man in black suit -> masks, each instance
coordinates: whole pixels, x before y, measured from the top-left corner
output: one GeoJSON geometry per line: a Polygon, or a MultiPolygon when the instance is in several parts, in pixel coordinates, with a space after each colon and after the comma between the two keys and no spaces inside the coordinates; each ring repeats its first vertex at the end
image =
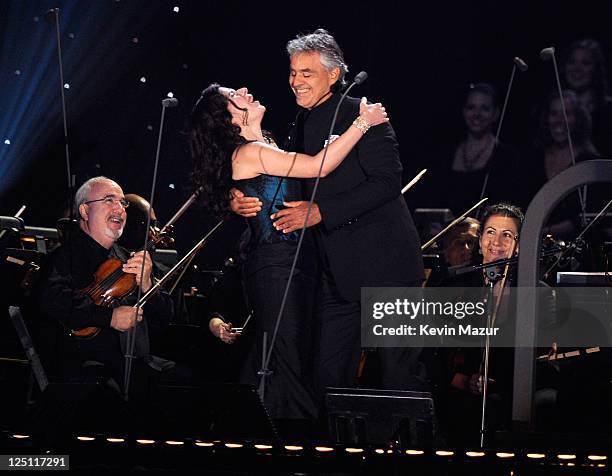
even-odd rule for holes
{"type": "MultiPolygon", "coordinates": [[[[419,286],[423,279],[423,266],[418,235],[401,192],[402,166],[399,157],[398,144],[392,127],[387,123],[370,130],[335,171],[322,179],[306,227],[313,227],[322,267],[315,328],[319,331],[315,338],[315,372],[320,393],[327,387],[352,387],[355,382],[360,354],[360,300],[362,287],[402,286],[419,286]]],[[[310,34],[299,36],[286,44],[290,60],[289,82],[300,110],[290,136],[288,150],[313,154],[324,146],[335,109],[340,99],[339,89],[345,82],[344,77],[348,69],[344,61],[343,54],[335,40],[327,31],[321,29],[310,34]]],[[[385,388],[421,390],[422,375],[418,349],[402,348],[379,349],[382,383],[385,388]]],[[[286,208],[272,215],[276,228],[286,233],[303,228],[308,206],[308,201],[286,202],[286,208]]],[[[350,126],[359,109],[359,99],[347,97],[341,105],[332,138],[340,134],[350,126]]],[[[243,206],[237,203],[232,207],[245,215],[257,211],[257,207],[249,208],[246,200],[243,206]]],[[[305,180],[305,195],[310,196],[315,180],[305,180]]]]}

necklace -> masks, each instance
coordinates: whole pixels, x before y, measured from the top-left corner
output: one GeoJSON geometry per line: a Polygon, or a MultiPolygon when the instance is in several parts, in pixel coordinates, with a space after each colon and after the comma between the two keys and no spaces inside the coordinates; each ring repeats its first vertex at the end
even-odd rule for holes
{"type": "Polygon", "coordinates": [[[478,170],[484,167],[479,166],[486,153],[486,158],[485,163],[489,158],[491,151],[491,146],[493,142],[493,136],[488,136],[487,140],[483,146],[471,154],[471,156],[467,153],[468,147],[468,141],[466,141],[463,147],[462,162],[463,160],[464,169],[468,171],[478,170]]]}

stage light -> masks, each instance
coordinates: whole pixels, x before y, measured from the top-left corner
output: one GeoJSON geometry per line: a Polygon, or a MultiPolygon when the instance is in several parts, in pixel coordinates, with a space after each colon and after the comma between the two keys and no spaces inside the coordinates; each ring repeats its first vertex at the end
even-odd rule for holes
{"type": "Polygon", "coordinates": [[[359,453],[363,453],[364,449],[362,448],[358,448],[348,447],[344,450],[348,453],[353,453],[351,454],[359,453]]]}
{"type": "Polygon", "coordinates": [[[149,131],[152,131],[153,130],[153,126],[151,125],[147,125],[146,129],[149,131]]]}
{"type": "Polygon", "coordinates": [[[254,447],[259,450],[266,450],[273,449],[273,447],[272,445],[260,444],[255,444],[254,447]]]}
{"type": "Polygon", "coordinates": [[[527,458],[532,459],[541,459],[545,458],[546,455],[541,453],[527,453],[527,458]]]}
{"type": "Polygon", "coordinates": [[[175,6],[173,9],[174,12],[177,13],[178,13],[180,9],[179,8],[178,6],[175,6]]]}
{"type": "Polygon", "coordinates": [[[170,440],[166,440],[165,442],[167,445],[176,446],[184,445],[184,442],[182,441],[170,440]]]}
{"type": "Polygon", "coordinates": [[[607,460],[607,456],[603,455],[589,455],[587,458],[592,461],[598,461],[607,460]]]}
{"type": "Polygon", "coordinates": [[[441,450],[437,450],[435,453],[436,455],[441,456],[453,456],[454,454],[454,452],[452,451],[441,450]]]}
{"type": "Polygon", "coordinates": [[[172,93],[171,91],[167,93],[167,97],[172,98],[174,97],[173,91],[172,93]]]}
{"type": "Polygon", "coordinates": [[[20,74],[21,76],[21,70],[17,69],[16,71],[15,69],[15,75],[19,76],[20,74]]]}
{"type": "Polygon", "coordinates": [[[605,468],[606,466],[607,465],[600,463],[596,465],[598,466],[596,467],[605,468]]]}
{"type": "Polygon", "coordinates": [[[375,453],[379,454],[383,454],[386,452],[382,449],[375,449],[375,453]]]}
{"type": "Polygon", "coordinates": [[[137,439],[136,442],[140,444],[147,445],[154,444],[155,442],[155,440],[141,439],[137,439]]]}
{"type": "Polygon", "coordinates": [[[65,83],[63,87],[67,90],[70,89],[70,85],[69,83],[65,83]]]}
{"type": "Polygon", "coordinates": [[[18,434],[14,434],[13,433],[12,438],[19,439],[25,439],[30,438],[30,435],[18,434]]]}
{"type": "Polygon", "coordinates": [[[141,84],[142,83],[146,83],[146,79],[143,75],[140,79],[141,84]]]}
{"type": "Polygon", "coordinates": [[[87,436],[77,436],[77,440],[84,442],[94,441],[96,439],[95,437],[87,436]]]}
{"type": "Polygon", "coordinates": [[[408,455],[423,455],[424,453],[424,451],[422,450],[417,450],[409,449],[404,452],[408,455]]]}
{"type": "Polygon", "coordinates": [[[285,445],[284,448],[289,451],[293,451],[298,452],[296,451],[301,451],[304,449],[303,446],[295,445],[285,445]]]}
{"type": "Polygon", "coordinates": [[[208,442],[196,441],[195,444],[196,446],[201,447],[213,447],[214,445],[214,443],[208,442]]]}
{"type": "Polygon", "coordinates": [[[471,457],[481,457],[485,456],[485,453],[481,451],[467,451],[466,454],[466,456],[471,457]]]}
{"type": "Polygon", "coordinates": [[[4,142],[5,145],[10,145],[11,143],[9,139],[5,139],[4,142]]]}
{"type": "Polygon", "coordinates": [[[105,439],[111,443],[121,443],[125,442],[125,440],[124,438],[120,438],[110,437],[105,439]]]}
{"type": "Polygon", "coordinates": [[[244,446],[243,444],[235,443],[225,443],[225,446],[228,448],[234,449],[238,448],[242,448],[244,446]]]}
{"type": "Polygon", "coordinates": [[[574,454],[558,454],[557,457],[558,459],[563,460],[569,460],[576,459],[576,455],[574,454]]]}
{"type": "Polygon", "coordinates": [[[497,457],[502,458],[511,458],[515,456],[515,454],[514,453],[506,452],[497,452],[496,455],[497,457]]]}
{"type": "MultiPolygon", "coordinates": [[[[323,446],[316,446],[315,449],[316,451],[325,453],[326,452],[333,452],[335,448],[323,446]]],[[[382,451],[384,450],[379,450],[382,451]]]]}

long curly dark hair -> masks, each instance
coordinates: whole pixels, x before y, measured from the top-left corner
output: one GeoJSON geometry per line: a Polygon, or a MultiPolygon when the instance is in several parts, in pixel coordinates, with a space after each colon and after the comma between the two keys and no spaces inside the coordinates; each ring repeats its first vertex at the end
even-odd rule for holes
{"type": "Polygon", "coordinates": [[[227,218],[230,214],[229,203],[229,193],[232,183],[232,155],[236,148],[246,142],[240,134],[241,130],[239,126],[232,124],[232,117],[227,108],[228,104],[228,98],[219,92],[219,84],[214,83],[205,88],[193,109],[188,122],[187,132],[190,154],[193,164],[191,179],[196,190],[202,186],[200,197],[208,209],[219,219],[227,218]]]}

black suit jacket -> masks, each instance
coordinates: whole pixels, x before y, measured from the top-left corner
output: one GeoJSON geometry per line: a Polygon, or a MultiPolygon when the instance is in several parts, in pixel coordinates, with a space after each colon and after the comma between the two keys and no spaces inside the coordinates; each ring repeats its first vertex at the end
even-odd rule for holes
{"type": "MultiPolygon", "coordinates": [[[[324,253],[341,296],[348,301],[359,301],[362,287],[389,286],[406,286],[423,279],[423,265],[420,248],[420,241],[408,209],[401,194],[402,166],[400,161],[398,144],[392,127],[388,123],[371,128],[336,170],[321,180],[315,200],[322,215],[322,221],[316,232],[318,244],[324,253]]],[[[296,127],[292,130],[289,150],[297,150],[314,155],[323,148],[340,95],[336,94],[314,109],[300,111],[296,127]],[[303,137],[299,130],[303,123],[303,137]]],[[[347,97],[341,105],[333,135],[339,135],[350,126],[359,113],[359,99],[347,97]]],[[[315,179],[305,180],[306,190],[310,198],[315,179]]]]}

